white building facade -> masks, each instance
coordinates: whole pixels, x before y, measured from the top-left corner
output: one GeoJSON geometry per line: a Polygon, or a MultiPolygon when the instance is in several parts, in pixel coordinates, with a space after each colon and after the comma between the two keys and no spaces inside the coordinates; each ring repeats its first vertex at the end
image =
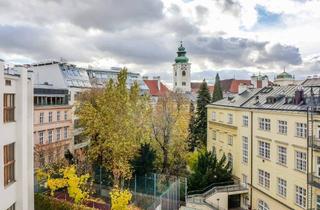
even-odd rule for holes
{"type": "Polygon", "coordinates": [[[190,60],[186,57],[186,51],[181,42],[181,44],[177,52],[178,56],[175,58],[175,62],[173,65],[173,89],[175,92],[190,93],[191,91],[191,63],[187,62],[190,60]]]}
{"type": "Polygon", "coordinates": [[[4,70],[4,63],[1,59],[0,64],[0,109],[0,132],[1,136],[0,147],[0,210],[34,210],[34,190],[33,143],[33,138],[32,134],[33,126],[33,93],[32,80],[28,76],[28,70],[23,67],[16,67],[12,70],[4,70]]]}

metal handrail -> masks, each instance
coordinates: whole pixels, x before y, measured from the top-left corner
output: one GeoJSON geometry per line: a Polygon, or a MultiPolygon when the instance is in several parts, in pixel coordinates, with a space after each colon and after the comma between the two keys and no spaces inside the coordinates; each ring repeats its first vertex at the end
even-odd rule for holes
{"type": "Polygon", "coordinates": [[[197,195],[202,194],[206,192],[214,187],[220,186],[224,186],[236,183],[233,181],[229,181],[227,182],[213,183],[208,186],[204,188],[199,190],[195,190],[188,192],[188,195],[197,195]]]}

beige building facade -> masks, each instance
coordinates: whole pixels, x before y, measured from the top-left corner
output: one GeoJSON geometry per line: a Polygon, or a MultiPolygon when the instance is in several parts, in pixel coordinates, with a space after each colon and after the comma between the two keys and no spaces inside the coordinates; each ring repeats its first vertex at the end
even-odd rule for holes
{"type": "MultiPolygon", "coordinates": [[[[320,95],[319,80],[305,81],[302,87],[269,87],[258,89],[249,89],[242,93],[222,100],[208,106],[208,128],[207,149],[215,152],[220,158],[224,153],[232,164],[234,177],[243,186],[247,186],[247,193],[239,192],[237,207],[245,209],[271,210],[294,209],[320,209],[320,154],[319,149],[320,143],[320,95]]],[[[231,210],[229,198],[229,203],[220,208],[231,210]]]]}

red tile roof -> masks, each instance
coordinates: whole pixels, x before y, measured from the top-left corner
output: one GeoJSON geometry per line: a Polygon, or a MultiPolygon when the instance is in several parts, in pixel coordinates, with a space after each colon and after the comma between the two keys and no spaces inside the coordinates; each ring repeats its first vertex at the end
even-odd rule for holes
{"type": "MultiPolygon", "coordinates": [[[[242,83],[247,85],[251,85],[251,80],[239,80],[231,79],[227,79],[225,80],[221,80],[221,87],[223,92],[239,93],[238,92],[238,88],[241,82],[242,83]]],[[[192,82],[191,85],[191,89],[193,93],[197,93],[200,87],[201,83],[202,82],[192,82]]],[[[214,90],[214,85],[208,85],[209,92],[212,93],[214,90]]]]}
{"type": "Polygon", "coordinates": [[[150,95],[155,96],[161,96],[169,92],[171,91],[161,82],[160,83],[160,89],[158,86],[158,80],[144,80],[144,83],[148,86],[150,95]]]}
{"type": "Polygon", "coordinates": [[[239,86],[241,83],[244,84],[249,85],[247,86],[251,85],[251,80],[232,80],[229,90],[230,93],[238,93],[239,86]]]}
{"type": "MultiPolygon", "coordinates": [[[[200,88],[202,82],[191,82],[191,90],[193,93],[197,93],[200,88]]],[[[209,92],[212,93],[214,89],[214,85],[208,85],[209,92]]]]}

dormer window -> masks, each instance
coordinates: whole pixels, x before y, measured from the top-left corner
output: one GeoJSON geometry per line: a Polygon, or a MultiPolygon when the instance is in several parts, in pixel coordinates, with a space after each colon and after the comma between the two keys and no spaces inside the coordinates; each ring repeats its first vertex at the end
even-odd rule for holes
{"type": "Polygon", "coordinates": [[[271,96],[269,97],[267,97],[266,102],[268,104],[274,104],[276,102],[276,98],[271,96]]]}

